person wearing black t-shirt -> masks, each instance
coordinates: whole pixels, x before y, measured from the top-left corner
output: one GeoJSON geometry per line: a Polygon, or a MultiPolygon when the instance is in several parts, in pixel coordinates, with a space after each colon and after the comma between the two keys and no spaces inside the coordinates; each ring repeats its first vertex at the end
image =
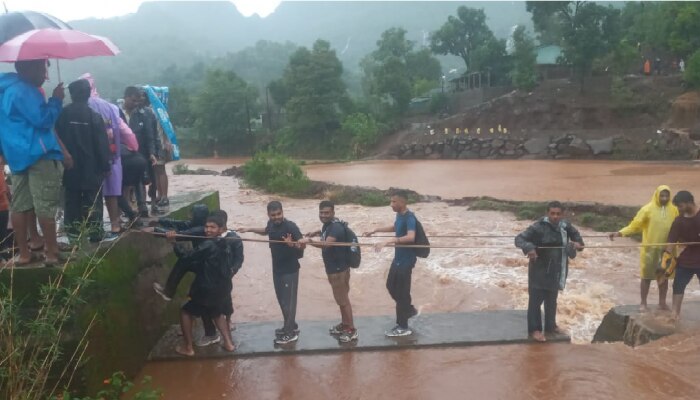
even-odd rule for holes
{"type": "Polygon", "coordinates": [[[269,220],[266,227],[261,229],[243,228],[237,230],[241,233],[249,232],[267,236],[272,241],[269,245],[272,257],[273,279],[276,296],[284,318],[284,324],[282,328],[275,331],[276,336],[275,343],[281,345],[297,342],[299,331],[296,321],[297,295],[300,265],[298,260],[303,257],[305,244],[297,242],[302,238],[302,234],[295,223],[284,218],[282,204],[278,201],[273,201],[267,204],[267,211],[269,220]]]}
{"type": "Polygon", "coordinates": [[[674,255],[676,250],[676,243],[692,243],[686,245],[678,257],[673,286],[673,294],[672,315],[674,320],[679,320],[685,289],[695,275],[700,282],[700,245],[694,244],[700,241],[700,213],[691,193],[687,191],[680,191],[673,197],[673,204],[677,207],[680,214],[673,222],[668,237],[667,243],[672,243],[666,247],[665,252],[674,255]]]}
{"type": "Polygon", "coordinates": [[[335,218],[334,203],[326,200],[321,202],[319,206],[319,218],[323,224],[321,230],[306,235],[309,237],[300,241],[322,249],[322,256],[325,268],[334,298],[340,309],[342,322],[330,328],[330,334],[337,337],[341,343],[348,343],[358,339],[358,332],[354,325],[352,309],[349,297],[350,284],[350,262],[348,254],[348,247],[327,245],[325,243],[342,242],[349,242],[345,223],[335,218]],[[320,236],[321,242],[315,242],[310,238],[314,236],[320,236]]]}

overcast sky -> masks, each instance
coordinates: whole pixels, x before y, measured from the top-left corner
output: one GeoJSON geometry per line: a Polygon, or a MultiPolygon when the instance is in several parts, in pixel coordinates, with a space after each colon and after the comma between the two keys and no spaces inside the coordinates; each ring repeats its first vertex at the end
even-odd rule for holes
{"type": "MultiPolygon", "coordinates": [[[[2,0],[6,8],[10,11],[33,10],[48,13],[64,21],[68,21],[93,17],[98,18],[108,18],[136,12],[143,0],[2,0]]],[[[263,17],[272,13],[279,4],[281,0],[231,0],[243,15],[248,16],[256,13],[263,17]]]]}

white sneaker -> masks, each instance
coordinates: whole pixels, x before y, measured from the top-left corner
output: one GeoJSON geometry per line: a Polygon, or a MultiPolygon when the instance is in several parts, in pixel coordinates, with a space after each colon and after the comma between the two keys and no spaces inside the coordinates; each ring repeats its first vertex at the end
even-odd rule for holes
{"type": "Polygon", "coordinates": [[[164,289],[164,288],[160,283],[156,282],[153,283],[153,288],[155,292],[159,295],[166,301],[170,301],[173,299],[172,298],[166,295],[164,289]]]}
{"type": "Polygon", "coordinates": [[[195,341],[194,345],[198,347],[204,347],[209,346],[209,345],[218,343],[221,341],[221,337],[217,334],[213,336],[203,336],[195,341]]]}

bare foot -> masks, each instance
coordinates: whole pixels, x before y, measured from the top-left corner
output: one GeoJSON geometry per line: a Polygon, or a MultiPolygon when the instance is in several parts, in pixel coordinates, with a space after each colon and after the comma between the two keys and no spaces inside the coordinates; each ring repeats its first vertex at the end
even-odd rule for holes
{"type": "Polygon", "coordinates": [[[642,304],[641,306],[640,304],[639,312],[642,313],[647,313],[649,310],[647,305],[646,304],[642,304]]]}
{"type": "Polygon", "coordinates": [[[544,334],[540,331],[533,331],[531,335],[532,339],[538,342],[546,342],[546,338],[544,334]]]}
{"type": "Polygon", "coordinates": [[[670,309],[668,305],[666,304],[659,304],[658,309],[662,311],[669,311],[670,309]]]}
{"type": "Polygon", "coordinates": [[[195,354],[194,350],[190,347],[190,349],[183,345],[178,345],[175,347],[175,351],[179,354],[184,356],[191,357],[195,355],[195,354]]]}
{"type": "Polygon", "coordinates": [[[231,352],[235,351],[236,348],[235,345],[231,344],[227,344],[225,342],[222,346],[227,352],[231,352]]]}

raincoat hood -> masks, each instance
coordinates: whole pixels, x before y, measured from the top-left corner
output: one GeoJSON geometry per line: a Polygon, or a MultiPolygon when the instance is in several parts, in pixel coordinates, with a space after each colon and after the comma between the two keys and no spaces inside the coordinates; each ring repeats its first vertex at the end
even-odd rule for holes
{"type": "Polygon", "coordinates": [[[17,73],[3,73],[5,74],[0,74],[0,94],[3,94],[7,88],[21,81],[21,79],[17,73]]]}
{"type": "Polygon", "coordinates": [[[657,207],[665,207],[672,206],[672,205],[669,198],[669,202],[665,205],[662,205],[660,201],[660,196],[661,192],[665,190],[669,192],[669,196],[671,194],[671,190],[669,186],[665,185],[661,185],[657,187],[657,188],[650,203],[657,207]]]}

